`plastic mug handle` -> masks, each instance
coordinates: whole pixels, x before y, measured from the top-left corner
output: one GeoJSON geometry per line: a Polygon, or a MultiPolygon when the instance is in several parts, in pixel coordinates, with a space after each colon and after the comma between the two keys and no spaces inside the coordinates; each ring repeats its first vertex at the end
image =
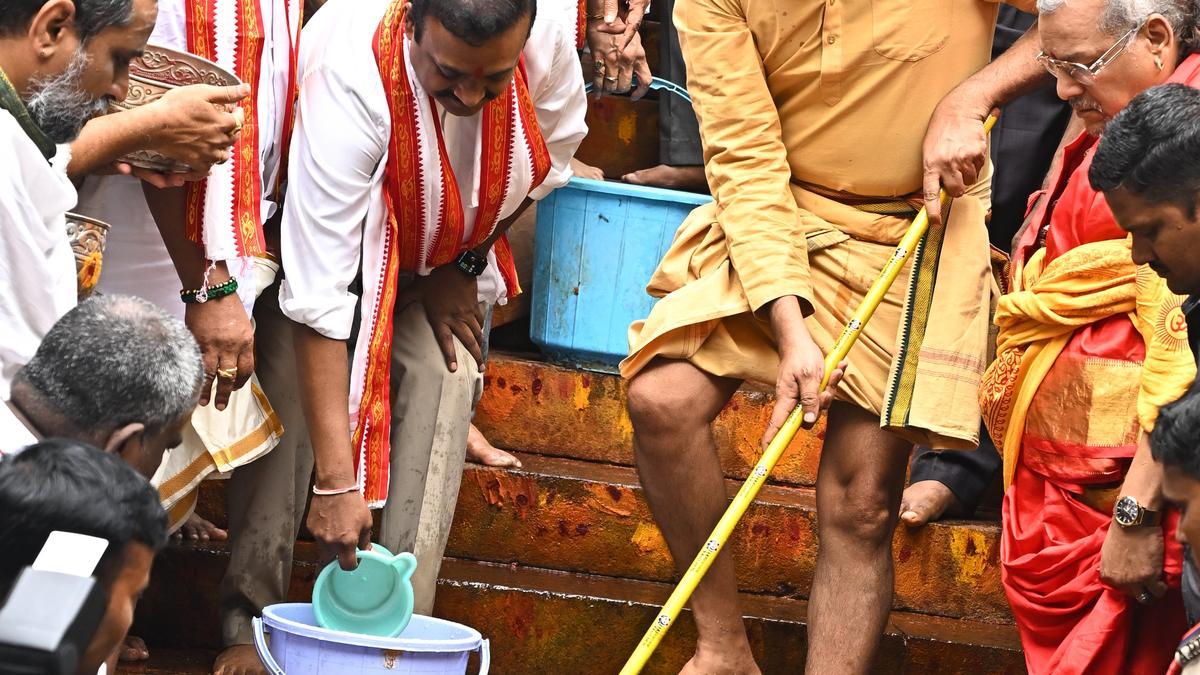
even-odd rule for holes
{"type": "Polygon", "coordinates": [[[264,632],[264,626],[261,617],[252,617],[252,624],[255,646],[260,658],[267,669],[273,675],[286,675],[285,671],[277,664],[266,643],[264,632]]]}
{"type": "Polygon", "coordinates": [[[490,641],[484,638],[479,649],[480,657],[480,668],[479,675],[488,675],[490,667],[490,641]]]}

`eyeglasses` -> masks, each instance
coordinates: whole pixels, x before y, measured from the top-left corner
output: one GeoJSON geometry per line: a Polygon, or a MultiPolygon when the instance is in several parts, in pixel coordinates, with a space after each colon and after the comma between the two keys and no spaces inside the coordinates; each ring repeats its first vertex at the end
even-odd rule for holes
{"type": "Polygon", "coordinates": [[[1131,40],[1147,23],[1148,17],[1120,38],[1089,66],[1083,64],[1055,59],[1041,52],[1037,55],[1036,59],[1053,77],[1066,77],[1084,86],[1092,86],[1100,72],[1120,56],[1130,44],[1131,40]]]}

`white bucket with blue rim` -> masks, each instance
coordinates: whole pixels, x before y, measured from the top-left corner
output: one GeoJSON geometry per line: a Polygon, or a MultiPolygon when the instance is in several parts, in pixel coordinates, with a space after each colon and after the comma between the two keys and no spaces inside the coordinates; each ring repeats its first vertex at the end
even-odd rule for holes
{"type": "Polygon", "coordinates": [[[487,675],[490,664],[489,642],[476,630],[459,623],[414,614],[409,624],[398,637],[388,638],[329,630],[318,626],[310,603],[286,603],[265,607],[262,618],[253,618],[255,646],[266,669],[273,675],[376,675],[465,675],[471,653],[479,652],[480,675],[487,675]]]}

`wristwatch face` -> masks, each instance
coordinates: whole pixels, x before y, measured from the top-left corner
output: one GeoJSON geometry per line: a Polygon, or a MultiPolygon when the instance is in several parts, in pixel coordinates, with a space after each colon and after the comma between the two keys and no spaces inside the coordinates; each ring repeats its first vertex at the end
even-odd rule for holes
{"type": "Polygon", "coordinates": [[[1114,519],[1120,526],[1129,527],[1135,525],[1140,517],[1141,509],[1136,500],[1128,496],[1119,499],[1114,508],[1114,519]]]}

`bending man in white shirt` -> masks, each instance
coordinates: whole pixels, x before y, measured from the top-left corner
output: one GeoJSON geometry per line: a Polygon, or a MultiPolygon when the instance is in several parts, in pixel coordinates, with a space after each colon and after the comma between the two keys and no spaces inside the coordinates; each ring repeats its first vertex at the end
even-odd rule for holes
{"type": "Polygon", "coordinates": [[[417,613],[430,613],[437,575],[457,497],[470,416],[481,389],[481,306],[517,291],[510,250],[501,235],[524,208],[570,178],[569,160],[584,135],[586,100],[571,31],[528,0],[332,0],[307,24],[301,51],[300,90],[282,238],[285,278],[280,296],[283,312],[298,324],[295,334],[302,397],[314,449],[316,482],[307,525],[315,538],[347,568],[355,567],[355,548],[368,546],[371,524],[368,506],[384,508],[381,543],[393,551],[412,550],[419,560],[414,580],[417,613]],[[352,365],[347,346],[358,322],[352,365]]]}
{"type": "Polygon", "coordinates": [[[74,259],[67,236],[64,213],[76,203],[76,192],[63,171],[70,154],[56,146],[73,140],[89,117],[106,109],[110,100],[124,98],[128,82],[128,63],[142,51],[156,19],[156,0],[30,0],[0,3],[0,157],[0,223],[4,230],[0,242],[0,314],[0,400],[7,397],[13,374],[32,356],[41,339],[59,317],[76,304],[76,276],[74,259]]]}

